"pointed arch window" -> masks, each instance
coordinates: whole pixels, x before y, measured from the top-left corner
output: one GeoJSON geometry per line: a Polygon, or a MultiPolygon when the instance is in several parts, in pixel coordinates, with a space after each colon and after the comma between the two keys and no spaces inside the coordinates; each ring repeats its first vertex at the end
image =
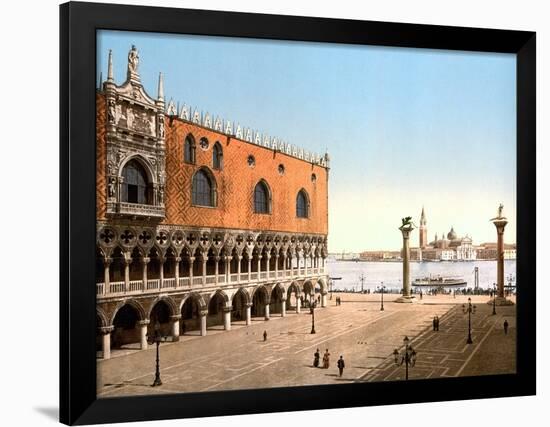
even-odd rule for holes
{"type": "Polygon", "coordinates": [[[213,149],[212,156],[213,169],[218,170],[222,170],[223,168],[223,151],[220,143],[216,142],[214,145],[213,149]]]}
{"type": "Polygon", "coordinates": [[[149,184],[145,170],[139,162],[135,160],[130,160],[124,167],[122,172],[123,180],[121,199],[122,202],[140,204],[149,204],[149,184]]]}
{"type": "Polygon", "coordinates": [[[255,187],[254,192],[254,213],[260,213],[267,214],[271,213],[271,207],[270,192],[268,187],[265,181],[259,181],[255,187]]]}
{"type": "Polygon", "coordinates": [[[303,189],[298,192],[296,200],[296,216],[300,218],[308,218],[309,216],[309,199],[307,194],[305,190],[304,191],[303,189]]]}
{"type": "Polygon", "coordinates": [[[195,164],[196,160],[196,145],[194,137],[190,134],[185,138],[184,147],[184,161],[187,163],[191,164],[195,164]]]}
{"type": "Polygon", "coordinates": [[[217,203],[215,180],[203,169],[199,169],[193,177],[192,184],[192,204],[198,206],[215,207],[217,203]]]}

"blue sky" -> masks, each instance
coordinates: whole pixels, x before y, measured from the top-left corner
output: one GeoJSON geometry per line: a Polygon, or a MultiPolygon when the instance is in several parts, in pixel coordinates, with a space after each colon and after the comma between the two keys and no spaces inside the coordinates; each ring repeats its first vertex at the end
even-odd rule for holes
{"type": "MultiPolygon", "coordinates": [[[[400,245],[399,218],[410,215],[417,221],[423,205],[427,211],[429,240],[453,226],[459,235],[470,234],[476,243],[496,240],[495,228],[488,220],[496,215],[498,204],[502,202],[509,221],[505,241],[515,243],[516,155],[515,55],[444,51],[197,36],[101,31],[98,35],[98,70],[106,77],[108,49],[113,50],[115,80],[119,85],[125,80],[128,49],[135,43],[140,55],[139,70],[143,84],[150,95],[156,96],[158,73],[163,72],[165,79],[165,97],[283,139],[287,142],[321,154],[327,149],[331,157],[329,185],[329,251],[359,251],[369,249],[398,249],[400,245]]],[[[411,243],[417,245],[416,236],[411,243]]]]}

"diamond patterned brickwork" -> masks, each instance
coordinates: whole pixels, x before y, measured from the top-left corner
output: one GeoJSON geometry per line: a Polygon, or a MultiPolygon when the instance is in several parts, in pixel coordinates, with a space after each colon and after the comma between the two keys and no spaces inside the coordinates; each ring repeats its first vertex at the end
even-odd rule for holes
{"type": "MultiPolygon", "coordinates": [[[[326,168],[254,144],[243,141],[195,124],[176,119],[171,122],[166,118],[166,179],[165,192],[166,218],[162,223],[189,226],[263,230],[323,234],[328,234],[327,182],[328,176],[326,168]],[[217,208],[191,206],[191,177],[202,166],[207,166],[212,172],[217,182],[218,198],[217,208]],[[261,178],[269,184],[272,195],[272,214],[257,214],[253,212],[253,189],[261,178]],[[310,217],[306,219],[296,218],[296,196],[301,187],[307,191],[310,201],[310,217]],[[183,162],[183,143],[187,133],[192,133],[196,142],[196,165],[191,165],[183,162]],[[223,171],[212,170],[212,149],[217,140],[223,147],[223,171]],[[250,154],[255,157],[255,168],[248,167],[247,159],[250,154]],[[199,142],[204,136],[209,140],[208,148],[203,150],[199,142]],[[279,164],[284,165],[284,175],[279,173],[279,164]],[[313,172],[317,176],[314,184],[311,178],[313,172]]],[[[98,93],[96,105],[97,159],[97,220],[106,219],[106,123],[107,119],[105,97],[98,93]]]]}
{"type": "Polygon", "coordinates": [[[168,126],[166,144],[166,223],[197,226],[316,233],[326,234],[328,230],[327,219],[327,170],[321,166],[315,165],[257,145],[242,141],[197,125],[176,119],[168,126]],[[208,166],[212,171],[216,179],[218,192],[218,208],[209,208],[191,206],[191,185],[192,175],[202,166],[208,166]],[[253,190],[261,178],[269,184],[272,195],[272,214],[257,214],[253,212],[253,190]],[[306,190],[310,199],[310,217],[306,219],[296,218],[296,196],[301,187],[306,190]],[[188,133],[192,134],[196,142],[196,166],[183,162],[183,146],[185,138],[188,133]],[[212,170],[212,148],[217,140],[223,146],[223,171],[212,170]],[[208,149],[203,150],[198,142],[204,137],[209,140],[208,149]],[[250,154],[255,157],[255,168],[248,167],[247,159],[250,154]],[[284,164],[284,175],[279,174],[279,164],[284,164]],[[314,172],[317,178],[314,184],[310,178],[314,172]]]}

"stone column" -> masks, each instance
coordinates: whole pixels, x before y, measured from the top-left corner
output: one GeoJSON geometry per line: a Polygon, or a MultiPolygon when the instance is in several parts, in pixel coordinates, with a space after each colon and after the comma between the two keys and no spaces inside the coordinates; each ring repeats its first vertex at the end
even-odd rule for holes
{"type": "Polygon", "coordinates": [[[265,254],[266,260],[266,278],[269,279],[270,268],[270,264],[271,254],[269,252],[265,254]]]}
{"type": "Polygon", "coordinates": [[[231,330],[231,315],[232,307],[230,306],[223,308],[224,314],[224,329],[227,331],[231,330]]]}
{"type": "Polygon", "coordinates": [[[142,320],[137,323],[140,327],[140,348],[145,351],[148,347],[147,338],[147,326],[150,322],[147,318],[146,320],[142,320]]]}
{"type": "Polygon", "coordinates": [[[105,360],[110,359],[111,355],[111,333],[114,329],[114,326],[109,326],[105,327],[100,327],[100,331],[102,335],[102,345],[103,359],[105,360]]]}
{"type": "Polygon", "coordinates": [[[403,295],[394,302],[405,303],[410,303],[414,302],[414,297],[411,293],[410,274],[410,251],[409,242],[410,234],[414,227],[410,224],[400,228],[403,238],[403,295]]]}
{"type": "Polygon", "coordinates": [[[284,299],[281,299],[281,317],[286,317],[286,298],[282,298],[284,299]]]}
{"type": "Polygon", "coordinates": [[[279,253],[277,250],[275,257],[275,275],[276,279],[278,276],[278,272],[279,268],[278,269],[279,257],[279,253]]]}
{"type": "Polygon", "coordinates": [[[326,307],[327,303],[327,294],[326,292],[321,294],[321,307],[326,307]]]}
{"type": "Polygon", "coordinates": [[[176,257],[175,260],[175,282],[176,282],[175,286],[176,288],[179,287],[179,264],[181,261],[181,257],[176,257]]]}
{"type": "Polygon", "coordinates": [[[192,288],[193,284],[193,270],[195,258],[194,256],[190,256],[189,259],[189,284],[192,288]]]}
{"type": "Polygon", "coordinates": [[[246,306],[246,325],[251,325],[251,309],[252,303],[247,303],[246,306]]]}
{"type": "Polygon", "coordinates": [[[294,269],[294,261],[293,263],[295,253],[291,253],[290,259],[290,263],[291,277],[293,277],[295,276],[294,269]]]}
{"type": "Polygon", "coordinates": [[[221,258],[219,256],[215,256],[215,283],[218,284],[219,266],[219,262],[221,258]]]}
{"type": "Polygon", "coordinates": [[[299,314],[300,314],[301,310],[301,307],[300,294],[297,293],[296,296],[296,313],[299,314]]]}
{"type": "Polygon", "coordinates": [[[182,316],[180,315],[172,315],[171,317],[170,315],[170,320],[172,323],[172,341],[174,342],[179,341],[180,331],[180,321],[182,316]]]}
{"type": "MultiPolygon", "coordinates": [[[[502,215],[502,204],[499,209],[499,215],[491,220],[495,226],[497,231],[497,294],[494,296],[495,300],[495,305],[513,305],[513,301],[505,299],[504,284],[504,233],[505,227],[508,223],[507,218],[502,215]]],[[[487,304],[492,304],[493,300],[491,299],[487,304]]]]}
{"type": "Polygon", "coordinates": [[[200,316],[200,323],[201,327],[200,334],[202,336],[206,336],[207,332],[207,316],[208,312],[205,308],[205,310],[200,310],[199,314],[200,316]]]}
{"type": "Polygon", "coordinates": [[[261,254],[258,254],[257,267],[258,273],[257,271],[258,277],[259,280],[260,278],[261,267],[261,263],[262,255],[261,254]]]}
{"type": "Polygon", "coordinates": [[[269,308],[270,301],[268,300],[266,300],[265,307],[265,320],[270,320],[270,306],[269,308]]]}
{"type": "Polygon", "coordinates": [[[142,273],[143,289],[142,289],[144,292],[147,288],[147,282],[148,278],[147,269],[147,265],[150,261],[150,258],[148,257],[144,257],[141,259],[142,267],[142,273]]]}
{"type": "Polygon", "coordinates": [[[238,284],[241,280],[241,262],[243,257],[240,255],[239,254],[237,258],[238,260],[238,271],[237,269],[238,278],[237,282],[238,284]]]}
{"type": "Polygon", "coordinates": [[[252,261],[251,256],[247,254],[248,268],[248,282],[252,281],[251,280],[251,267],[252,261]]]}
{"type": "Polygon", "coordinates": [[[129,285],[130,277],[129,267],[132,262],[132,259],[131,254],[125,253],[124,260],[125,267],[124,274],[124,282],[125,280],[124,290],[126,293],[129,289],[129,285]]]}
{"type": "Polygon", "coordinates": [[[232,259],[232,256],[225,256],[225,270],[226,280],[226,284],[229,284],[230,282],[230,263],[232,259]]]}
{"type": "Polygon", "coordinates": [[[159,283],[158,288],[159,290],[163,288],[164,274],[164,265],[166,260],[167,259],[163,257],[159,257],[159,283]]]}
{"type": "Polygon", "coordinates": [[[110,292],[110,265],[112,262],[112,258],[108,257],[107,257],[103,259],[104,267],[104,283],[103,290],[102,294],[105,295],[110,292]]]}
{"type": "Polygon", "coordinates": [[[206,253],[205,255],[203,252],[202,257],[202,281],[203,287],[206,283],[206,266],[208,258],[208,254],[206,253]]]}

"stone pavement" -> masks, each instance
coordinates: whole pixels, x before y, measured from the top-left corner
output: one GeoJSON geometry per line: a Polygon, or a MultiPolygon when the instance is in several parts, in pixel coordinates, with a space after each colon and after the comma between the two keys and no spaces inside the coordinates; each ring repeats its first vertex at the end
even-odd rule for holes
{"type": "Polygon", "coordinates": [[[467,297],[425,296],[419,304],[398,304],[391,302],[397,295],[385,295],[385,311],[380,311],[380,295],[339,294],[343,300],[342,306],[335,306],[335,296],[329,301],[330,307],[315,310],[315,334],[311,334],[311,316],[306,309],[300,314],[288,313],[286,318],[272,317],[270,321],[256,320],[248,327],[239,322],[233,323],[231,331],[222,331],[221,327],[209,329],[206,337],[186,335],[179,342],[161,344],[160,352],[162,387],[151,387],[154,377],[155,347],[142,351],[127,352],[122,356],[98,362],[98,397],[162,393],[171,393],[326,384],[346,382],[396,380],[404,377],[404,367],[398,368],[393,365],[393,349],[402,347],[403,336],[408,335],[418,354],[416,366],[410,370],[410,378],[421,378],[513,372],[515,364],[515,307],[497,307],[498,316],[491,316],[491,307],[486,304],[487,297],[475,297],[479,311],[473,316],[473,344],[466,346],[467,328],[467,315],[462,314],[461,304],[466,301],[467,297]],[[313,368],[313,354],[318,347],[322,354],[327,347],[331,355],[330,369],[313,368]],[[342,353],[346,362],[343,378],[339,378],[336,362],[342,353]],[[431,332],[431,321],[435,314],[441,318],[440,332],[431,332]],[[504,336],[502,330],[503,315],[510,324],[509,334],[504,336]],[[265,343],[262,336],[264,329],[269,335],[265,343]]]}

